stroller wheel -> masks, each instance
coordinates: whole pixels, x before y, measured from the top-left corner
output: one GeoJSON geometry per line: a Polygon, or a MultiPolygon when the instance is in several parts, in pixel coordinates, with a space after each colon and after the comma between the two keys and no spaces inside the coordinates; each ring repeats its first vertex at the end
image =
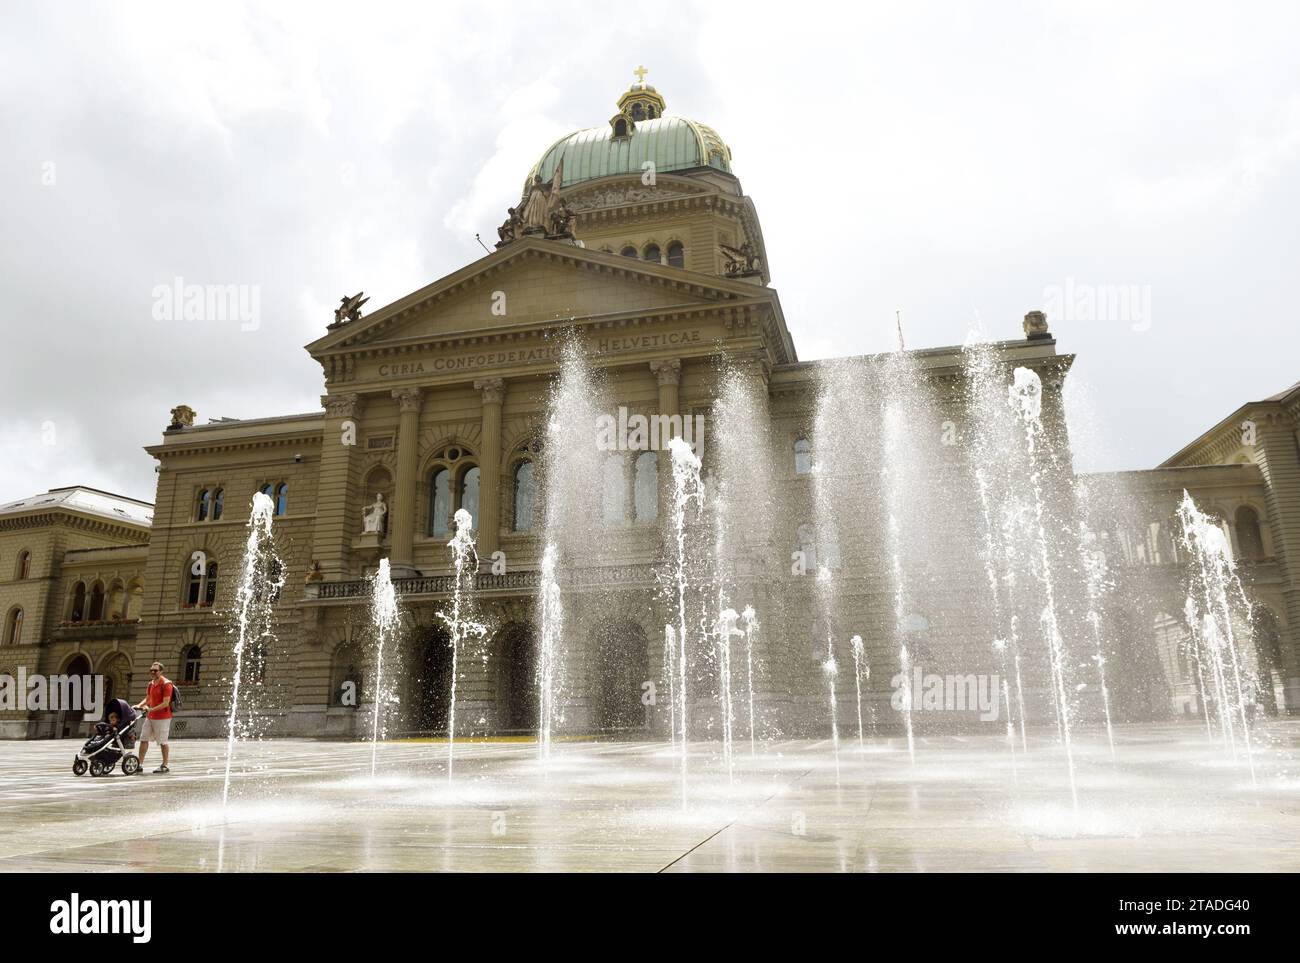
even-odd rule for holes
{"type": "Polygon", "coordinates": [[[90,774],[93,776],[103,776],[106,770],[104,764],[100,759],[96,758],[90,762],[90,774]]]}
{"type": "Polygon", "coordinates": [[[85,774],[89,766],[87,760],[80,758],[75,758],[72,768],[74,775],[81,776],[85,774]]]}
{"type": "Polygon", "coordinates": [[[138,757],[133,755],[128,755],[123,757],[121,765],[124,774],[130,776],[135,774],[140,768],[140,761],[138,757]]]}

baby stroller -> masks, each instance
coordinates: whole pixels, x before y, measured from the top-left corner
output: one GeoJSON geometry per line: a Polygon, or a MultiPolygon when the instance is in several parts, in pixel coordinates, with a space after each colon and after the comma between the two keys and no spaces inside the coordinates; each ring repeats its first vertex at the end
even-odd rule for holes
{"type": "Polygon", "coordinates": [[[95,725],[95,731],[74,758],[73,769],[74,775],[80,776],[89,771],[92,776],[101,776],[112,772],[120,760],[124,774],[133,775],[140,770],[140,760],[135,752],[137,724],[144,718],[122,699],[112,699],[105,705],[103,721],[95,725]],[[110,724],[109,719],[114,714],[118,717],[116,726],[110,724]]]}

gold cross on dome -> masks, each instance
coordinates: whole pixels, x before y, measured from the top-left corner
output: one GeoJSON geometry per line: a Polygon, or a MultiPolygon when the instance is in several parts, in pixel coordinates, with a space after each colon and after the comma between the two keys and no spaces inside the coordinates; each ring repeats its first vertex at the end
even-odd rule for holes
{"type": "Polygon", "coordinates": [[[644,85],[644,78],[648,71],[644,66],[640,66],[632,72],[638,77],[638,82],[644,85]]]}

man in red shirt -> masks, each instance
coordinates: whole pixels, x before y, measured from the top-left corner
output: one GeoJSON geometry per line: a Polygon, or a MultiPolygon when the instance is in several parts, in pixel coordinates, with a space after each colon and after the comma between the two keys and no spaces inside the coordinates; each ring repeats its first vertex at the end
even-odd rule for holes
{"type": "Polygon", "coordinates": [[[139,747],[139,758],[142,766],[136,772],[144,774],[143,763],[150,741],[160,742],[163,764],[153,772],[157,774],[169,773],[169,731],[172,714],[173,683],[163,675],[161,663],[155,661],[150,668],[150,680],[145,700],[133,707],[139,710],[147,709],[147,716],[143,724],[139,747]]]}

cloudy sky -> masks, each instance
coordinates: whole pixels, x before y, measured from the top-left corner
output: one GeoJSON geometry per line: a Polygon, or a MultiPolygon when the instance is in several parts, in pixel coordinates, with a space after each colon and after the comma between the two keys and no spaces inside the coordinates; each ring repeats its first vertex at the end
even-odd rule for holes
{"type": "Polygon", "coordinates": [[[1149,468],[1239,406],[1300,380],[1300,313],[1294,300],[1300,215],[1300,14],[1296,4],[814,4],[471,4],[386,4],[8,3],[0,43],[0,269],[3,345],[0,349],[0,502],[75,482],[152,499],[154,462],[140,449],[158,440],[172,406],[187,402],[206,418],[267,416],[318,409],[322,374],[301,347],[322,334],[340,294],[365,288],[377,308],[477,258],[535,159],[560,134],[605,122],[641,63],[674,112],[712,124],[733,148],[735,169],[762,218],[772,274],[802,359],[891,349],[899,309],[909,347],[960,344],[975,325],[997,338],[1019,337],[1025,311],[1048,304],[1060,350],[1078,353],[1070,393],[1081,469],[1149,468]],[[176,279],[257,290],[260,324],[157,318],[154,291],[176,279]]]}

